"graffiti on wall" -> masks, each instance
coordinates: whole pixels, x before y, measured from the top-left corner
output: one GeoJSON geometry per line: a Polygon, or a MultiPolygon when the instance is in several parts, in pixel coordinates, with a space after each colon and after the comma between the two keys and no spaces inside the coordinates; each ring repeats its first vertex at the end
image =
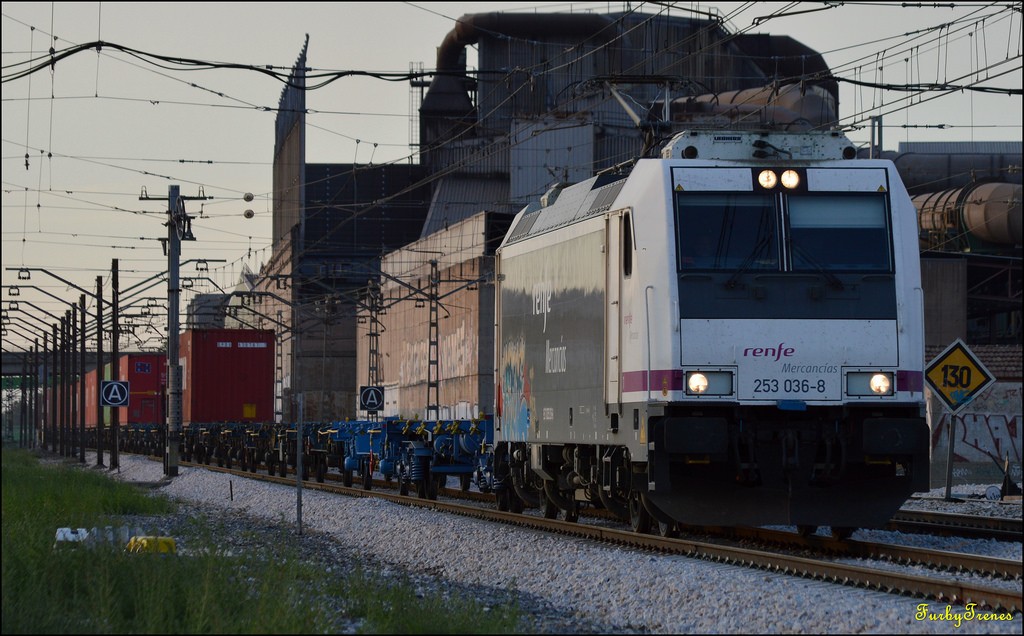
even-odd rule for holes
{"type": "Polygon", "coordinates": [[[1009,459],[1010,477],[1016,481],[1021,480],[1021,385],[1013,383],[996,383],[954,416],[932,395],[930,415],[933,476],[933,486],[939,477],[944,479],[948,454],[949,428],[953,426],[953,478],[960,483],[966,483],[975,479],[992,479],[1000,475],[1005,460],[1009,459]]]}
{"type": "MultiPolygon", "coordinates": [[[[468,325],[464,319],[455,330],[443,336],[439,343],[439,381],[474,374],[477,366],[478,337],[474,325],[468,325]]],[[[399,382],[401,386],[409,386],[426,382],[428,375],[429,349],[426,340],[414,343],[404,342],[399,372],[399,382]]]]}

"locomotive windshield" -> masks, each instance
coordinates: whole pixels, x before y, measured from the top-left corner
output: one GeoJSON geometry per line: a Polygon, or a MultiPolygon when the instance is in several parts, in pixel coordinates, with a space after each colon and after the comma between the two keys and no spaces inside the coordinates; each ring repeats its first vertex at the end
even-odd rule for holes
{"type": "Polygon", "coordinates": [[[792,196],[788,198],[789,241],[793,271],[839,270],[862,270],[886,272],[891,271],[890,242],[884,194],[843,193],[839,194],[792,196]]]}
{"type": "Polygon", "coordinates": [[[676,192],[679,262],[680,270],[745,271],[757,270],[809,272],[853,271],[892,272],[892,261],[887,200],[884,193],[865,193],[861,192],[770,194],[721,192],[684,192],[676,192]]]}
{"type": "Polygon", "coordinates": [[[754,269],[778,270],[776,214],[775,205],[770,195],[742,193],[694,193],[677,196],[680,217],[679,232],[680,263],[684,269],[733,270],[744,266],[754,269]]]}

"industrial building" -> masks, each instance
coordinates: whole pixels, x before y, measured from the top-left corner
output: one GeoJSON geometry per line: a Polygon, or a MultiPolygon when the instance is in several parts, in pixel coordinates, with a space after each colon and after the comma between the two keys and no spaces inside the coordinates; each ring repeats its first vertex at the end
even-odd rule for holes
{"type": "MultiPolygon", "coordinates": [[[[313,164],[304,162],[304,91],[284,88],[275,126],[273,256],[260,272],[243,282],[220,313],[227,316],[225,326],[271,328],[278,334],[278,420],[294,421],[301,401],[305,420],[326,421],[367,416],[357,408],[359,386],[386,386],[383,414],[404,417],[465,417],[492,410],[493,293],[488,283],[492,254],[515,212],[547,192],[650,155],[673,133],[691,126],[769,127],[795,130],[830,126],[841,109],[835,84],[821,55],[784,35],[727,33],[713,18],[636,14],[487,14],[465,14],[441,40],[431,80],[413,79],[409,87],[418,105],[412,123],[419,132],[418,164],[313,164]],[[476,69],[466,61],[470,45],[478,52],[476,69]]],[[[999,347],[993,355],[1020,358],[1020,143],[1000,146],[903,146],[891,155],[922,211],[922,257],[929,351],[954,339],[999,347]]],[[[292,84],[303,87],[307,51],[304,45],[293,69],[292,84]]]]}

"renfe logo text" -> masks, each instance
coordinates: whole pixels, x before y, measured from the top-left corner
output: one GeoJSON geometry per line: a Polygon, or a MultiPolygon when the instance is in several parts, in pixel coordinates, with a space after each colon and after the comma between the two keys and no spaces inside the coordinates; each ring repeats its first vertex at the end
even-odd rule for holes
{"type": "Polygon", "coordinates": [[[780,343],[775,347],[755,347],[745,348],[743,352],[743,357],[750,357],[761,358],[759,357],[771,358],[777,361],[782,357],[791,357],[795,352],[795,348],[791,347],[784,347],[784,343],[780,343]]]}
{"type": "Polygon", "coordinates": [[[540,282],[533,285],[533,301],[532,306],[534,315],[543,315],[544,319],[542,332],[546,332],[546,322],[547,316],[550,311],[550,302],[552,295],[552,285],[548,282],[540,282]]]}

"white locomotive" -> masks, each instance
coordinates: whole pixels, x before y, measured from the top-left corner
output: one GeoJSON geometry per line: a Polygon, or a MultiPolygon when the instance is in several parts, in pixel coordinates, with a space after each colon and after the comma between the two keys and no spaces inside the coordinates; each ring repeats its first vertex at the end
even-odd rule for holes
{"type": "Polygon", "coordinates": [[[680,524],[831,526],[839,534],[884,524],[911,493],[928,488],[929,432],[923,411],[924,324],[916,212],[892,162],[857,158],[854,146],[839,132],[689,131],[676,135],[657,159],[639,159],[627,175],[602,175],[549,194],[519,212],[496,255],[495,456],[499,508],[519,510],[525,503],[573,519],[584,502],[605,508],[630,521],[635,530],[672,533],[680,524]]]}

